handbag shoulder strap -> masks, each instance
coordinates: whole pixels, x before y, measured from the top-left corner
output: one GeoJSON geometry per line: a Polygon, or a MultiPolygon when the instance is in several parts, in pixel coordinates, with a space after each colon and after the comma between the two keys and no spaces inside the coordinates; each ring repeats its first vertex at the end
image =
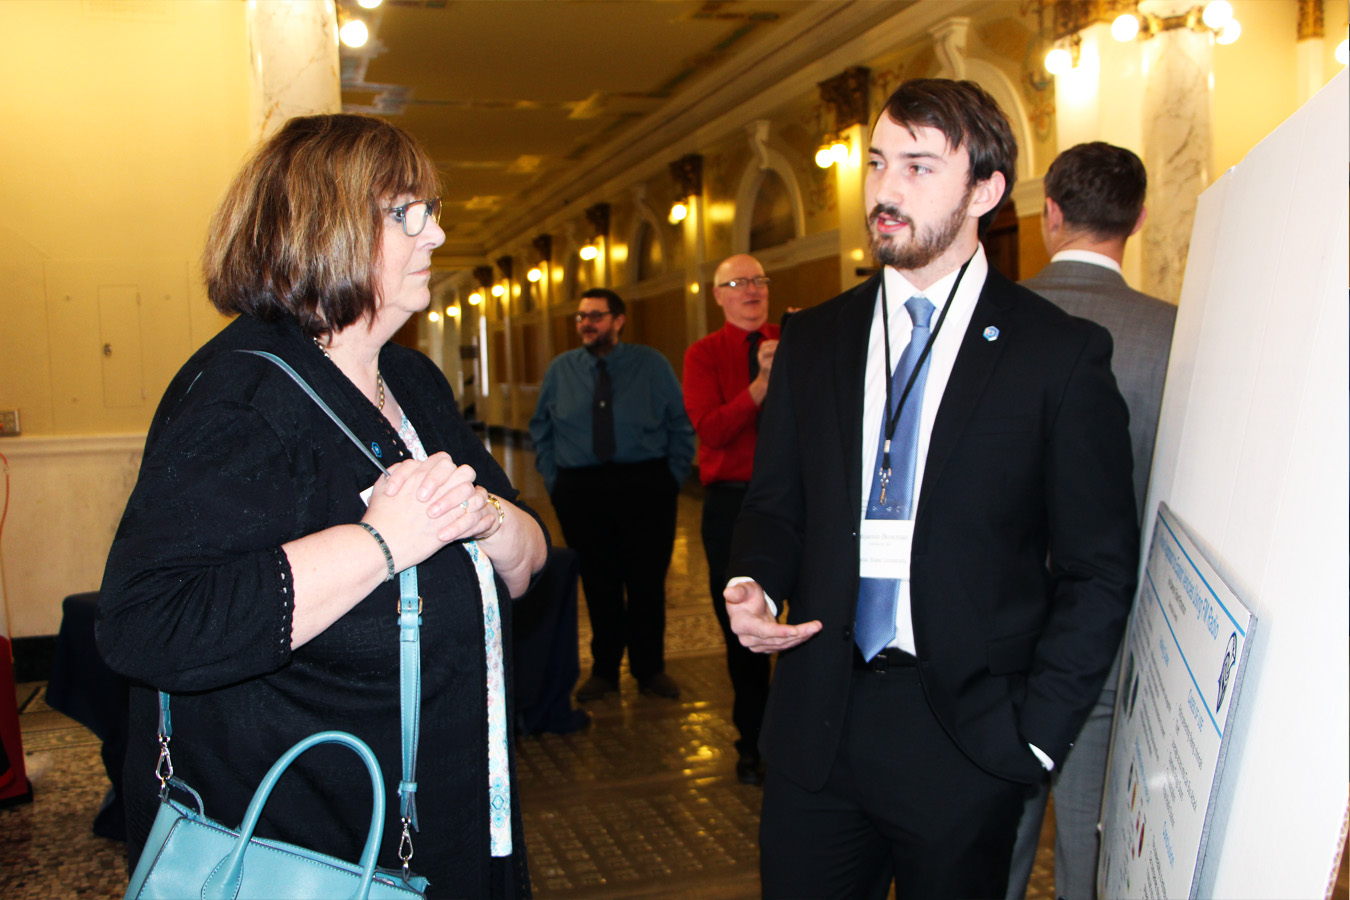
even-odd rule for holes
{"type": "MultiPolygon", "coordinates": [[[[401,814],[405,828],[399,852],[406,869],[412,854],[409,826],[414,830],[418,828],[415,798],[417,786],[415,778],[417,748],[420,734],[420,645],[421,601],[418,591],[417,566],[412,566],[400,573],[399,627],[400,655],[400,706],[403,776],[400,782],[401,814]]],[[[383,474],[389,474],[385,467],[301,376],[281,358],[269,352],[244,349],[237,351],[264,358],[278,366],[300,387],[383,474]]],[[[172,735],[169,694],[161,691],[159,695],[159,738],[161,749],[156,771],[163,792],[173,772],[172,762],[169,752],[169,741],[172,735]]]]}
{"type": "MultiPolygon", "coordinates": [[[[404,828],[400,849],[406,867],[411,855],[409,828],[418,829],[415,795],[417,784],[415,778],[417,749],[420,736],[420,644],[421,600],[418,589],[417,569],[415,565],[400,573],[399,627],[400,631],[400,703],[403,776],[399,786],[401,812],[404,828]]],[[[277,355],[265,351],[239,350],[268,360],[284,371],[383,474],[388,475],[386,468],[295,369],[277,355]]]]}

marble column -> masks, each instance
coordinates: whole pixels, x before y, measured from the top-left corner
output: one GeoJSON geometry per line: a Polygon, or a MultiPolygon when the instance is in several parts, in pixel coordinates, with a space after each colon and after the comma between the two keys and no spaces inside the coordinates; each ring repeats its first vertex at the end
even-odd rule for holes
{"type": "MultiPolygon", "coordinates": [[[[1209,184],[1209,165],[1212,149],[1211,116],[1211,89],[1213,38],[1209,32],[1177,28],[1161,32],[1143,43],[1144,100],[1143,105],[1143,159],[1149,174],[1148,221],[1142,235],[1142,291],[1174,303],[1179,300],[1198,196],[1209,184]]],[[[1144,0],[1139,9],[1160,16],[1183,15],[1192,4],[1187,0],[1144,0]]]]}
{"type": "Polygon", "coordinates": [[[253,136],[259,140],[270,136],[289,118],[299,115],[339,112],[341,108],[340,77],[336,8],[331,0],[247,0],[246,15],[252,85],[251,105],[253,136]]]}

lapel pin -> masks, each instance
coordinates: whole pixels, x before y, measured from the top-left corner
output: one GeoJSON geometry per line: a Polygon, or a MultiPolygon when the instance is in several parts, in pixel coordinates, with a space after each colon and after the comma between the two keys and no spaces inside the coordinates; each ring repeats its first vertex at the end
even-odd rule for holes
{"type": "Polygon", "coordinates": [[[987,326],[983,332],[983,336],[986,341],[992,342],[998,339],[1000,333],[998,328],[994,326],[987,326]]]}

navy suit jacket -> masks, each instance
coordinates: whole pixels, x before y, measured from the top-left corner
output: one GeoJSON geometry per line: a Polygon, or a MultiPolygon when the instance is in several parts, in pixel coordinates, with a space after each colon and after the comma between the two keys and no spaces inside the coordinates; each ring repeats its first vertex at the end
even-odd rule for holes
{"type": "MultiPolygon", "coordinates": [[[[1138,545],[1126,409],[1111,373],[1111,338],[1104,329],[1068,314],[990,269],[959,351],[933,426],[913,537],[911,599],[920,677],[931,707],[951,737],[974,762],[995,775],[1027,783],[1044,778],[1043,768],[1026,745],[1031,742],[1057,762],[1062,760],[1099,691],[1120,640],[1135,586],[1138,545]],[[983,337],[988,325],[999,329],[995,341],[983,337]]],[[[753,577],[774,599],[786,600],[788,622],[822,621],[822,632],[779,657],[760,744],[770,766],[811,791],[822,786],[834,760],[850,695],[859,561],[863,389],[869,333],[880,275],[824,303],[792,318],[777,350],[761,424],[753,477],[735,534],[730,573],[753,577]]]]}

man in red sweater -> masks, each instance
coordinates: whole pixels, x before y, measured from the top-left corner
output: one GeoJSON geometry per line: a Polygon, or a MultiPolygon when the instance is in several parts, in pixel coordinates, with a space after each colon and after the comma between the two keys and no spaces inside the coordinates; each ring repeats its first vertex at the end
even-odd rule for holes
{"type": "Polygon", "coordinates": [[[743,784],[762,785],[764,771],[757,744],[770,682],[769,656],[748,651],[731,630],[723,596],[732,532],[752,472],[759,412],[766,394],[780,327],[767,324],[770,282],[758,260],[740,253],[723,261],[715,272],[713,294],[727,321],[723,327],[691,345],[685,356],[683,380],[684,405],[700,441],[699,474],[705,489],[701,532],[708,563],[711,599],[725,638],[728,668],[734,691],[733,719],[738,731],[736,776],[743,784]]]}

